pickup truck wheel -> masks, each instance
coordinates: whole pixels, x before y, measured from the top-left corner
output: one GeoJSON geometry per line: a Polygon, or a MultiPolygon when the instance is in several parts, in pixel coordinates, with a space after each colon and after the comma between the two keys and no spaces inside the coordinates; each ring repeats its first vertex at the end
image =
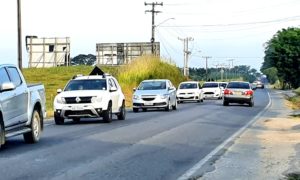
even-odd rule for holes
{"type": "Polygon", "coordinates": [[[64,118],[56,116],[54,116],[54,120],[56,125],[60,125],[64,124],[64,118]]]}
{"type": "Polygon", "coordinates": [[[0,148],[1,150],[1,146],[5,144],[5,133],[2,121],[0,118],[0,148]]]}
{"type": "Polygon", "coordinates": [[[137,113],[139,110],[139,108],[133,108],[133,112],[137,113]]]}
{"type": "Polygon", "coordinates": [[[120,112],[117,116],[119,121],[120,120],[125,120],[126,113],[125,104],[125,103],[124,100],[120,109],[120,112]]]}
{"type": "Polygon", "coordinates": [[[110,103],[109,102],[108,109],[103,112],[103,118],[104,122],[109,123],[112,121],[112,104],[110,103]]]}
{"type": "Polygon", "coordinates": [[[26,143],[35,143],[39,141],[41,133],[41,118],[40,113],[36,110],[34,110],[32,116],[30,128],[31,128],[31,132],[25,133],[23,136],[26,143]]]}
{"type": "Polygon", "coordinates": [[[229,102],[227,101],[223,101],[223,106],[228,106],[229,104],[229,102]]]}

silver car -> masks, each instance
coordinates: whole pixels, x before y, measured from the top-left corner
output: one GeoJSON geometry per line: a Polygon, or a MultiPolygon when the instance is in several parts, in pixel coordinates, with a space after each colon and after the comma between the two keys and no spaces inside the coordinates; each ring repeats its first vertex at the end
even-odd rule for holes
{"type": "Polygon", "coordinates": [[[176,110],[177,108],[176,92],[176,88],[173,85],[170,80],[164,79],[155,79],[153,80],[145,80],[141,82],[137,89],[134,89],[133,100],[132,99],[133,105],[133,111],[138,113],[139,109],[141,109],[146,112],[148,108],[163,108],[167,111],[172,110],[170,109],[176,110]]]}
{"type": "Polygon", "coordinates": [[[254,101],[253,97],[254,93],[251,87],[250,83],[246,82],[239,81],[235,81],[233,82],[229,82],[224,91],[223,104],[224,106],[228,106],[230,102],[231,103],[237,103],[242,104],[247,103],[250,107],[254,106],[254,101]]]}

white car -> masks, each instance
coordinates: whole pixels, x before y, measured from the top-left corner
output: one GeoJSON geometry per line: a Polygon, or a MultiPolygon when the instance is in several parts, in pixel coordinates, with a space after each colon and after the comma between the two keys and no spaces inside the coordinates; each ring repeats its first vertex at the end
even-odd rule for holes
{"type": "Polygon", "coordinates": [[[186,101],[192,101],[203,102],[203,96],[202,89],[199,83],[195,81],[186,81],[188,82],[183,82],[179,84],[177,91],[177,97],[178,103],[180,103],[186,101]]]}
{"type": "Polygon", "coordinates": [[[139,109],[141,109],[146,112],[148,108],[164,108],[166,112],[172,109],[176,111],[177,107],[176,93],[176,89],[173,85],[170,80],[164,79],[155,79],[153,80],[146,80],[142,81],[137,89],[134,89],[133,100],[133,111],[138,113],[139,109]]]}
{"type": "Polygon", "coordinates": [[[102,117],[105,122],[112,122],[112,115],[116,114],[119,120],[125,120],[125,98],[120,86],[115,78],[109,75],[105,74],[106,75],[98,75],[82,76],[76,77],[69,81],[64,90],[58,89],[58,94],[54,100],[54,119],[56,124],[63,124],[65,119],[72,119],[76,122],[80,121],[80,118],[97,118],[102,117]]]}
{"type": "Polygon", "coordinates": [[[202,87],[203,93],[203,95],[204,99],[213,98],[222,99],[223,95],[222,97],[222,86],[221,88],[220,83],[216,82],[205,82],[202,87]]]}

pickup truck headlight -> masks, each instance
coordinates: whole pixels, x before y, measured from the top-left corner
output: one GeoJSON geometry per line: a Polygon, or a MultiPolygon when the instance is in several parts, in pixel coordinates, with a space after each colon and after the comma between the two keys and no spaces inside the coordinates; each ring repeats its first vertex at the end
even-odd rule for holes
{"type": "Polygon", "coordinates": [[[160,95],[160,97],[161,99],[165,99],[169,97],[169,95],[167,94],[163,94],[165,95],[160,95]]]}
{"type": "Polygon", "coordinates": [[[65,98],[64,98],[60,97],[62,98],[57,98],[56,101],[58,104],[65,104],[66,103],[65,98]]]}
{"type": "Polygon", "coordinates": [[[135,100],[139,100],[141,98],[137,95],[133,95],[133,99],[135,100]]]}
{"type": "Polygon", "coordinates": [[[102,97],[92,97],[91,102],[94,103],[101,103],[102,101],[102,97]]]}

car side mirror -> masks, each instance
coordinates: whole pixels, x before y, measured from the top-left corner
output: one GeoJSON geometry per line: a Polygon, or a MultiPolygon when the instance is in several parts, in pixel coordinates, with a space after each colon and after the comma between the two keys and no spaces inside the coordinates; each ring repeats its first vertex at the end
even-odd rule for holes
{"type": "Polygon", "coordinates": [[[57,89],[57,94],[61,93],[62,91],[62,89],[57,89]]]}
{"type": "Polygon", "coordinates": [[[169,87],[168,90],[168,91],[173,90],[175,89],[173,87],[169,87]]]}
{"type": "Polygon", "coordinates": [[[136,88],[133,88],[133,92],[137,91],[136,90],[136,88]]]}
{"type": "Polygon", "coordinates": [[[0,92],[10,91],[15,89],[16,88],[14,84],[10,82],[6,82],[8,83],[3,83],[0,88],[0,92]]]}
{"type": "Polygon", "coordinates": [[[118,90],[117,89],[116,87],[111,87],[110,90],[110,92],[114,92],[118,90]]]}

